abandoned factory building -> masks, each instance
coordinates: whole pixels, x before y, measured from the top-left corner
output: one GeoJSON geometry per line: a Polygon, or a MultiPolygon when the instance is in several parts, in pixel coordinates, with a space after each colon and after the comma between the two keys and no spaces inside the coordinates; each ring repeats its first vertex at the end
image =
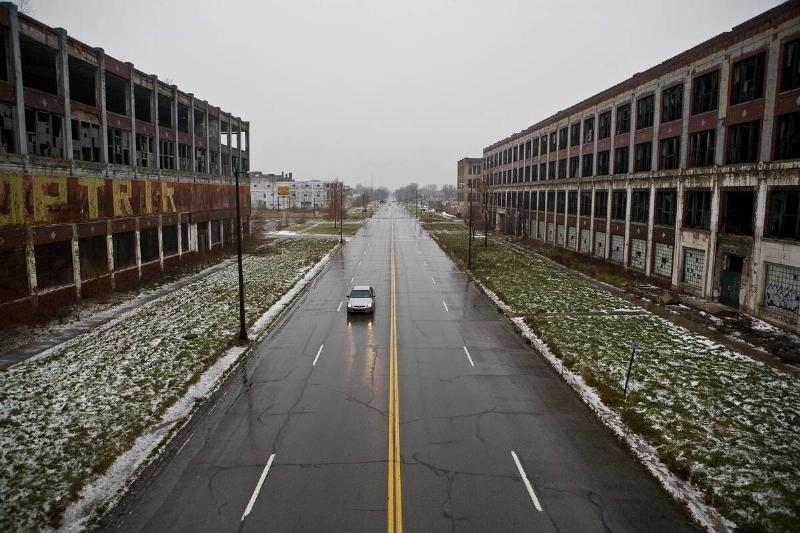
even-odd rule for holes
{"type": "Polygon", "coordinates": [[[638,271],[658,284],[726,304],[798,329],[800,317],[800,3],[791,0],[732,29],[484,149],[483,177],[491,191],[485,198],[494,221],[504,232],[522,234],[638,271]]]}
{"type": "MultiPolygon", "coordinates": [[[[179,263],[187,257],[229,244],[235,234],[235,171],[247,172],[250,155],[248,123],[125,63],[67,36],[65,29],[51,28],[18,12],[14,3],[0,3],[0,235],[0,307],[70,301],[92,293],[133,284],[179,263]]],[[[248,227],[250,194],[246,178],[240,191],[244,228],[248,227]]]]}

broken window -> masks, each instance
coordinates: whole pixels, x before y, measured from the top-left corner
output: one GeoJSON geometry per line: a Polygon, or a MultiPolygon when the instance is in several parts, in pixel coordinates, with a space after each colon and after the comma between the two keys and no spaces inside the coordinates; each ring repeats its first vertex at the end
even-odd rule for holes
{"type": "Polygon", "coordinates": [[[654,95],[650,95],[636,100],[637,109],[636,130],[652,127],[654,119],[654,95]]]}
{"type": "Polygon", "coordinates": [[[540,141],[538,137],[532,140],[531,144],[532,148],[531,153],[531,157],[538,157],[539,155],[539,149],[540,141]]]}
{"type": "Polygon", "coordinates": [[[711,129],[698,132],[692,133],[689,140],[690,144],[689,155],[689,167],[695,167],[710,166],[714,164],[715,136],[715,130],[711,129]]]}
{"type": "Polygon", "coordinates": [[[771,238],[784,239],[800,240],[800,188],[794,188],[790,189],[769,190],[767,206],[767,222],[766,235],[771,238]]]}
{"type": "Polygon", "coordinates": [[[692,91],[692,114],[695,115],[715,110],[717,109],[719,78],[719,69],[700,76],[693,80],[692,91]]]}
{"type": "Polygon", "coordinates": [[[173,123],[173,99],[172,97],[159,92],[158,97],[158,126],[166,128],[174,128],[173,123]]]}
{"type": "Polygon", "coordinates": [[[552,213],[555,209],[555,203],[556,195],[555,191],[548,191],[547,194],[547,210],[552,213]]]}
{"type": "Polygon", "coordinates": [[[678,169],[680,160],[680,136],[668,138],[660,140],[659,167],[662,170],[678,169]]]}
{"type": "Polygon", "coordinates": [[[211,220],[211,245],[221,243],[222,239],[221,220],[211,220]]]}
{"type": "Polygon", "coordinates": [[[629,149],[627,146],[625,147],[615,148],[614,174],[624,174],[628,173],[629,169],[629,149]]]}
{"type": "Polygon", "coordinates": [[[684,226],[688,228],[709,230],[710,226],[711,200],[711,192],[708,190],[694,190],[685,192],[684,207],[684,226]]]}
{"type": "Polygon", "coordinates": [[[574,178],[578,176],[580,160],[579,156],[574,156],[569,158],[569,177],[574,178]]]}
{"type": "Polygon", "coordinates": [[[98,125],[83,121],[73,119],[71,123],[72,130],[73,156],[74,160],[90,162],[99,162],[101,149],[100,142],[100,130],[98,125]]]}
{"type": "Polygon", "coordinates": [[[737,164],[757,162],[759,159],[759,139],[760,121],[753,121],[734,125],[729,127],[728,132],[727,164],[737,164]]]}
{"type": "Polygon", "coordinates": [[[106,107],[108,111],[121,115],[127,116],[128,100],[127,80],[112,73],[105,71],[105,78],[106,107]]]}
{"type": "Polygon", "coordinates": [[[555,160],[551,160],[548,164],[548,175],[549,179],[555,179],[556,177],[557,172],[556,171],[557,163],[555,160]]]}
{"type": "Polygon", "coordinates": [[[557,133],[558,132],[554,131],[550,133],[549,146],[550,144],[550,152],[555,152],[557,149],[557,133]]]}
{"type": "Polygon", "coordinates": [[[175,144],[173,141],[165,140],[160,140],[159,143],[160,169],[175,170],[175,144]]]}
{"type": "Polygon", "coordinates": [[[189,107],[185,104],[178,102],[177,107],[178,121],[177,128],[179,132],[185,133],[189,133],[189,107]]]}
{"type": "Polygon", "coordinates": [[[594,121],[595,121],[594,117],[589,117],[584,120],[584,136],[583,143],[590,143],[594,141],[594,121]]]}
{"type": "Polygon", "coordinates": [[[97,105],[96,98],[96,82],[95,77],[96,67],[86,62],[69,55],[68,61],[69,69],[69,81],[70,99],[93,107],[97,105]]]}
{"type": "Polygon", "coordinates": [[[114,265],[115,270],[120,270],[132,266],[136,264],[135,243],[135,235],[133,231],[127,232],[115,233],[112,238],[113,245],[114,265]]]}
{"type": "Polygon", "coordinates": [[[59,115],[51,113],[29,109],[26,108],[25,112],[26,120],[26,134],[28,150],[30,154],[47,157],[60,158],[64,157],[63,117],[59,115]]]}
{"type": "Polygon", "coordinates": [[[732,82],[731,89],[730,104],[734,105],[763,97],[765,53],[762,52],[737,62],[732,67],[732,82]]]}
{"type": "Polygon", "coordinates": [[[561,179],[566,178],[567,170],[567,160],[568,159],[564,158],[558,161],[558,178],[561,179]]]}
{"type": "Polygon", "coordinates": [[[16,153],[16,141],[15,137],[16,123],[14,117],[14,105],[10,103],[0,102],[0,153],[16,153]]]}
{"type": "Polygon", "coordinates": [[[591,216],[592,195],[591,191],[582,191],[581,194],[580,211],[580,215],[586,217],[591,216]]]}
{"type": "Polygon", "coordinates": [[[205,148],[195,147],[195,172],[203,173],[207,173],[207,167],[206,162],[207,152],[205,148]]]}
{"type": "Polygon", "coordinates": [[[182,172],[187,172],[192,170],[191,165],[191,146],[183,143],[178,143],[178,151],[179,165],[178,170],[182,172]]]}
{"type": "Polygon", "coordinates": [[[205,112],[194,108],[194,136],[205,138],[205,124],[206,116],[205,112]]]}
{"type": "Polygon", "coordinates": [[[634,148],[635,155],[634,170],[636,172],[646,172],[651,170],[652,154],[652,142],[637,143],[634,148]]]}
{"type": "Polygon", "coordinates": [[[684,86],[681,84],[663,90],[662,95],[662,110],[661,123],[666,123],[683,118],[682,115],[683,99],[682,101],[684,86]]]}
{"type": "Polygon", "coordinates": [[[612,196],[612,209],[611,216],[612,220],[624,221],[625,219],[627,198],[627,191],[623,190],[619,191],[613,191],[612,196]]]}
{"type": "Polygon", "coordinates": [[[648,188],[643,190],[633,190],[631,200],[631,221],[636,223],[647,224],[649,217],[649,204],[650,192],[648,188]]]}
{"type": "Polygon", "coordinates": [[[567,206],[567,215],[576,215],[577,213],[578,194],[577,191],[571,191],[568,193],[567,206]]]}
{"type": "Polygon", "coordinates": [[[544,155],[547,153],[548,139],[547,135],[542,135],[540,138],[540,144],[541,154],[544,155]]]}
{"type": "Polygon", "coordinates": [[[556,212],[562,215],[565,211],[566,195],[565,191],[557,191],[557,201],[556,212]]]}
{"type": "Polygon", "coordinates": [[[776,143],[775,160],[781,160],[800,158],[800,112],[793,112],[778,116],[776,132],[776,143]]]}
{"type": "Polygon", "coordinates": [[[610,137],[611,133],[611,111],[607,111],[599,115],[599,124],[598,139],[604,139],[610,137]]]}
{"type": "Polygon", "coordinates": [[[565,126],[560,129],[559,133],[558,146],[559,150],[567,148],[568,144],[568,128],[569,127],[565,126]]]}
{"type": "Polygon", "coordinates": [[[617,107],[616,126],[616,135],[627,133],[630,131],[630,120],[631,108],[630,104],[625,104],[617,107]]]}
{"type": "Polygon", "coordinates": [[[98,235],[79,239],[79,251],[81,279],[88,280],[99,277],[108,273],[107,244],[107,239],[105,235],[98,235]]]}
{"type": "Polygon", "coordinates": [[[513,147],[512,158],[512,162],[516,162],[518,159],[518,147],[514,146],[516,147],[513,147]]]}
{"type": "Polygon", "coordinates": [[[141,263],[147,263],[159,259],[158,228],[154,227],[140,230],[140,253],[141,263]]]}
{"type": "Polygon", "coordinates": [[[727,234],[736,235],[753,235],[753,225],[754,193],[751,189],[747,191],[723,191],[722,196],[723,222],[723,232],[727,234]]]}
{"type": "Polygon", "coordinates": [[[659,225],[674,226],[675,222],[677,203],[677,192],[674,190],[657,190],[655,200],[655,219],[654,224],[659,225]]]}
{"type": "Polygon", "coordinates": [[[168,225],[162,227],[162,247],[164,255],[173,255],[178,253],[178,230],[177,225],[168,225]]]}
{"type": "Polygon", "coordinates": [[[36,269],[37,284],[38,288],[43,289],[67,285],[74,283],[72,256],[72,243],[68,240],[64,241],[35,245],[34,249],[36,269]]]}
{"type": "Polygon", "coordinates": [[[8,68],[8,44],[9,34],[4,28],[0,28],[0,79],[4,80],[9,81],[8,68]]]}
{"type": "Polygon", "coordinates": [[[188,223],[182,223],[180,228],[181,234],[181,250],[186,251],[190,249],[189,242],[189,234],[188,223]]]}
{"type": "Polygon", "coordinates": [[[596,191],[595,196],[595,218],[606,218],[608,210],[608,191],[596,191]]]}
{"type": "Polygon", "coordinates": [[[592,152],[587,154],[584,154],[582,162],[582,176],[587,177],[592,176],[593,172],[593,156],[592,152]]]}
{"type": "Polygon", "coordinates": [[[796,39],[785,44],[783,51],[783,60],[781,76],[780,91],[786,91],[800,87],[800,39],[796,39]]]}
{"type": "Polygon", "coordinates": [[[144,122],[152,123],[151,101],[152,95],[152,91],[138,84],[134,84],[134,94],[135,118],[144,122]]]}
{"type": "MultiPolygon", "coordinates": [[[[229,123],[225,121],[220,121],[220,144],[226,146],[230,146],[230,143],[228,141],[229,123]]],[[[503,154],[504,159],[504,163],[510,162],[508,151],[504,151],[503,154]]]]}
{"type": "Polygon", "coordinates": [[[222,166],[222,175],[229,176],[232,174],[231,167],[231,158],[229,154],[222,154],[221,158],[222,166]]]}
{"type": "Polygon", "coordinates": [[[107,128],[108,146],[108,162],[113,164],[124,165],[130,165],[130,134],[129,132],[110,127],[107,128]]]}
{"type": "Polygon", "coordinates": [[[220,173],[220,169],[219,152],[213,151],[209,151],[209,172],[214,175],[218,175],[220,173]]]}
{"type": "Polygon", "coordinates": [[[21,36],[19,40],[20,49],[23,86],[55,95],[58,95],[58,78],[56,64],[57,50],[21,36]]]}
{"type": "Polygon", "coordinates": [[[196,232],[197,236],[197,248],[198,252],[203,253],[208,251],[209,247],[209,237],[208,222],[201,222],[197,224],[197,228],[196,232]]]}
{"type": "Polygon", "coordinates": [[[577,123],[570,126],[570,146],[574,147],[580,144],[580,123],[577,123]]]}
{"type": "Polygon", "coordinates": [[[27,281],[26,253],[24,247],[18,247],[7,249],[0,249],[0,301],[6,302],[27,296],[28,291],[27,281]]]}
{"type": "Polygon", "coordinates": [[[544,180],[546,179],[547,171],[547,167],[546,163],[540,163],[539,166],[539,180],[544,180]]]}
{"type": "Polygon", "coordinates": [[[137,156],[136,165],[142,168],[147,168],[154,167],[154,159],[153,148],[154,150],[153,138],[142,134],[137,134],[136,137],[136,158],[137,156]]]}
{"type": "Polygon", "coordinates": [[[610,151],[608,150],[597,152],[597,167],[596,174],[599,176],[608,175],[610,170],[610,151]]]}

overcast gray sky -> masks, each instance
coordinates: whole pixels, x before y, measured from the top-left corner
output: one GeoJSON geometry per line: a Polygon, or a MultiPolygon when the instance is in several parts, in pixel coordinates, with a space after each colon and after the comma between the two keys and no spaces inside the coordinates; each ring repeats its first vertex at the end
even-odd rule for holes
{"type": "Polygon", "coordinates": [[[52,26],[66,28],[69,34],[149,73],[171,79],[181,88],[251,122],[253,171],[293,171],[296,178],[340,177],[350,184],[371,182],[393,188],[411,181],[442,184],[455,182],[457,159],[479,155],[486,146],[545,117],[734,26],[781,2],[767,0],[573,1],[494,0],[490,2],[429,0],[361,1],[192,1],[30,0],[33,16],[52,26]]]}

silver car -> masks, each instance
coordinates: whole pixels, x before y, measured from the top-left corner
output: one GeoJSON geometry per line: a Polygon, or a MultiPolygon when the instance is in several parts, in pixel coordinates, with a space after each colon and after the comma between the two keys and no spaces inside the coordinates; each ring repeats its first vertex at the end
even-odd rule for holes
{"type": "Polygon", "coordinates": [[[347,312],[350,313],[373,313],[375,305],[375,292],[372,286],[354,286],[348,295],[347,312]]]}

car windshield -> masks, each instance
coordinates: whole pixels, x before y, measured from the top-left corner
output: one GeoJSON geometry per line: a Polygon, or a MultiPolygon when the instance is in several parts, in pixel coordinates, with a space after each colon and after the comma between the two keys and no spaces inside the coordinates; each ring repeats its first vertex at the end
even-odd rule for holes
{"type": "Polygon", "coordinates": [[[350,296],[352,298],[370,298],[371,296],[370,291],[368,290],[357,290],[355,289],[351,291],[350,296]]]}

